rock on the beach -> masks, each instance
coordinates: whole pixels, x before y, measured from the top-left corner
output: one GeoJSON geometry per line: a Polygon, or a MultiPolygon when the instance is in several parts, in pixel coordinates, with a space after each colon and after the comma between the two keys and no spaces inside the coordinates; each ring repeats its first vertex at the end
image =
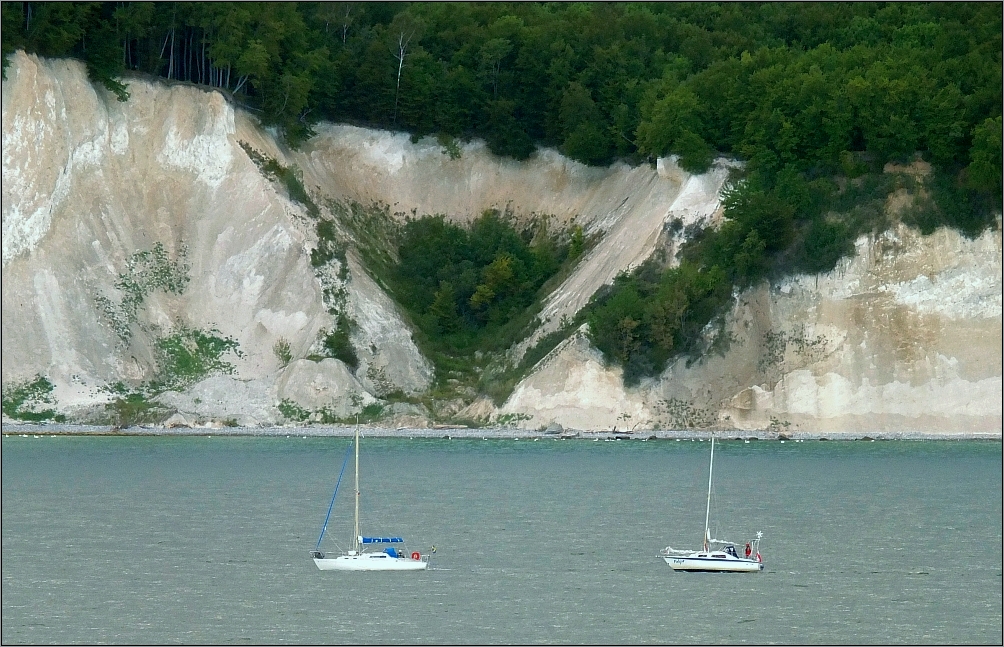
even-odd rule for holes
{"type": "Polygon", "coordinates": [[[347,418],[358,412],[364,407],[377,401],[375,397],[368,392],[342,361],[330,357],[318,362],[307,360],[296,360],[288,365],[277,382],[277,394],[280,401],[287,400],[304,409],[311,412],[324,410],[335,416],[347,418]]]}

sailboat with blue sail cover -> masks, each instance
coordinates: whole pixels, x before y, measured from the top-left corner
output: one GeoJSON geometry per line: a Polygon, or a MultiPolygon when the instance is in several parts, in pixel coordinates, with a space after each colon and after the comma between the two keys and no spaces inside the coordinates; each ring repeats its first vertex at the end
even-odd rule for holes
{"type": "Polygon", "coordinates": [[[349,455],[347,451],[335,488],[325,521],[316,545],[311,555],[315,564],[319,570],[357,571],[416,571],[428,569],[429,557],[416,551],[409,555],[403,548],[404,539],[400,537],[370,537],[360,535],[359,528],[359,433],[357,424],[353,446],[355,451],[355,510],[352,548],[341,554],[330,556],[320,551],[320,547],[349,455]],[[371,547],[378,548],[386,545],[382,550],[366,550],[371,547]]]}

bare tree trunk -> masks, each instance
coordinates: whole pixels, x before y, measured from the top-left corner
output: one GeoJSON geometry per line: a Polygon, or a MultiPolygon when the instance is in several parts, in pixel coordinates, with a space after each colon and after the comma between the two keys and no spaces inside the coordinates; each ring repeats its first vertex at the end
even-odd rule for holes
{"type": "Polygon", "coordinates": [[[349,20],[351,12],[351,6],[346,5],[345,11],[345,15],[343,19],[342,30],[342,41],[345,45],[347,38],[347,33],[349,26],[350,22],[349,20]]]}
{"type": "Polygon", "coordinates": [[[397,74],[397,79],[395,96],[394,113],[392,123],[396,124],[396,119],[398,111],[400,88],[403,66],[407,53],[408,46],[412,35],[405,36],[404,31],[399,34],[398,48],[398,52],[395,56],[399,62],[397,74]]]}
{"type": "Polygon", "coordinates": [[[289,90],[288,87],[285,93],[283,103],[277,114],[281,115],[283,113],[288,101],[289,94],[289,90]]]}
{"type": "Polygon", "coordinates": [[[169,57],[169,66],[167,78],[171,80],[174,67],[174,54],[175,34],[175,30],[172,26],[171,33],[171,47],[169,57]]]}
{"type": "Polygon", "coordinates": [[[164,54],[164,52],[167,46],[168,41],[170,37],[170,33],[168,33],[165,37],[158,59],[162,59],[164,54]]]}

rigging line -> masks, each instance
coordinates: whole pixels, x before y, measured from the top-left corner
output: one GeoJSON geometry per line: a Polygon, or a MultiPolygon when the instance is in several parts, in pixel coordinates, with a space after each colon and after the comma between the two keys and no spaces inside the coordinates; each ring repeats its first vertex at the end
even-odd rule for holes
{"type": "Polygon", "coordinates": [[[341,480],[353,446],[350,444],[345,456],[334,491],[320,535],[314,550],[318,550],[326,529],[341,480]]]}

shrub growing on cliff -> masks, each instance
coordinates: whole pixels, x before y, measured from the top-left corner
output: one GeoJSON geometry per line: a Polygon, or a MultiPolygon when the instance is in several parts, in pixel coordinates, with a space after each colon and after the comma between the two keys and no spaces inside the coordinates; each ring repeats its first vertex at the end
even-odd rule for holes
{"type": "Polygon", "coordinates": [[[287,167],[280,164],[277,160],[258,151],[246,142],[242,141],[238,144],[256,165],[265,177],[273,181],[279,181],[284,185],[290,198],[303,205],[307,210],[309,215],[315,218],[319,216],[320,211],[307,192],[302,182],[302,173],[294,166],[287,167]]]}
{"type": "Polygon", "coordinates": [[[284,338],[279,338],[273,346],[273,353],[279,361],[281,367],[287,366],[292,359],[292,355],[290,342],[284,338]]]}
{"type": "Polygon", "coordinates": [[[671,357],[681,354],[696,354],[704,350],[703,331],[731,298],[731,283],[717,266],[702,270],[687,261],[676,268],[662,269],[656,262],[649,260],[632,273],[619,275],[612,285],[600,290],[587,307],[590,339],[607,360],[623,367],[625,384],[630,386],[638,383],[641,378],[658,374],[663,370],[671,357]]]}
{"type": "Polygon", "coordinates": [[[112,423],[120,427],[125,427],[144,424],[155,424],[162,421],[172,412],[164,406],[150,400],[144,393],[137,391],[129,391],[119,384],[118,389],[122,394],[104,406],[106,413],[110,418],[112,423]]]}
{"type": "Polygon", "coordinates": [[[350,335],[356,324],[345,312],[339,312],[336,317],[334,330],[321,330],[322,346],[328,357],[339,359],[354,371],[358,366],[358,356],[350,340],[350,335]]]}
{"type": "MultiPolygon", "coordinates": [[[[309,410],[298,405],[290,399],[284,399],[277,405],[277,409],[288,421],[305,422],[309,421],[326,424],[370,423],[381,419],[384,412],[384,405],[376,402],[359,408],[356,413],[348,416],[340,416],[327,407],[316,410],[309,410]]],[[[362,403],[356,402],[356,406],[362,403]]]]}
{"type": "Polygon", "coordinates": [[[276,406],[283,417],[290,421],[301,422],[305,422],[310,419],[311,412],[301,407],[291,400],[285,398],[276,406]]]}
{"type": "Polygon", "coordinates": [[[143,250],[134,253],[126,259],[125,270],[118,275],[115,286],[118,293],[116,301],[102,294],[96,295],[95,299],[109,323],[123,342],[129,342],[133,333],[133,326],[138,320],[139,310],[147,296],[156,291],[162,291],[176,295],[182,295],[190,280],[189,273],[190,267],[186,262],[187,248],[183,243],[179,248],[176,260],[171,260],[163,243],[156,242],[150,250],[143,250]]]}
{"type": "Polygon", "coordinates": [[[158,352],[158,376],[150,385],[151,389],[158,391],[183,388],[212,375],[233,373],[235,367],[223,357],[230,352],[240,355],[237,341],[231,338],[217,336],[218,331],[205,331],[184,327],[175,332],[158,340],[156,344],[158,352]]]}
{"type": "Polygon", "coordinates": [[[317,221],[316,230],[318,240],[317,247],[311,251],[311,264],[315,269],[324,266],[332,260],[338,260],[340,264],[338,276],[343,281],[348,277],[348,267],[346,255],[346,246],[338,237],[334,224],[331,220],[321,219],[317,221]]]}

